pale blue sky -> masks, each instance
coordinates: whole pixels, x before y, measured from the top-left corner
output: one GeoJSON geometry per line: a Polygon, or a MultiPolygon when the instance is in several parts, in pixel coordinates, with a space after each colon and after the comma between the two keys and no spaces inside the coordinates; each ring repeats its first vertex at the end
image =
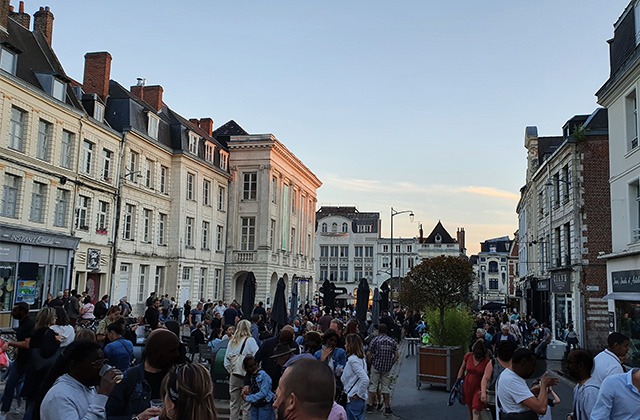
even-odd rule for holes
{"type": "MultiPolygon", "coordinates": [[[[212,117],[218,126],[233,118],[251,133],[273,133],[325,183],[318,191],[318,205],[356,205],[362,211],[381,211],[384,235],[389,236],[389,207],[413,210],[428,234],[439,218],[453,235],[457,227],[465,227],[469,252],[477,252],[480,240],[512,234],[518,226],[515,211],[519,188],[524,184],[525,154],[523,140],[525,125],[537,125],[540,135],[560,135],[563,123],[576,114],[591,113],[596,107],[594,92],[605,82],[609,72],[607,39],[613,37],[613,25],[627,4],[628,0],[442,1],[197,1],[49,0],[55,18],[53,46],[70,77],[82,80],[84,53],[91,51],[108,51],[113,55],[112,78],[126,86],[134,85],[138,76],[163,86],[165,103],[185,117],[212,117]]],[[[418,226],[403,215],[395,217],[394,236],[416,236],[418,226]]],[[[42,2],[26,1],[26,11],[32,14],[42,2]]]]}

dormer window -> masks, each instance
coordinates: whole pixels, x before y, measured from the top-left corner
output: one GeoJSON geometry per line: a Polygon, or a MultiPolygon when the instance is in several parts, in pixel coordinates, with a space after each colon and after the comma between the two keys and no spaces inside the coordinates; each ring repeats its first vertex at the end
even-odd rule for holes
{"type": "Polygon", "coordinates": [[[64,102],[66,98],[66,83],[58,78],[53,74],[40,73],[36,73],[36,76],[44,91],[51,95],[56,99],[64,102]]]}
{"type": "Polygon", "coordinates": [[[17,57],[17,53],[13,52],[8,49],[4,47],[0,49],[0,69],[1,69],[11,74],[15,75],[16,69],[17,57]]]}
{"type": "Polygon", "coordinates": [[[213,163],[214,161],[214,157],[215,147],[213,144],[207,143],[205,146],[205,158],[208,162],[213,163]]]}
{"type": "Polygon", "coordinates": [[[57,99],[64,102],[65,96],[66,84],[57,79],[54,78],[52,82],[52,96],[57,99]]]}
{"type": "Polygon", "coordinates": [[[154,139],[158,140],[159,126],[159,118],[150,112],[147,113],[148,117],[148,135],[154,139]]]}
{"type": "Polygon", "coordinates": [[[103,122],[105,109],[104,105],[100,103],[97,101],[95,101],[94,104],[93,116],[97,121],[102,122],[103,122]]]}
{"type": "Polygon", "coordinates": [[[228,153],[225,152],[221,150],[220,153],[220,168],[223,170],[227,170],[228,168],[228,153]]]}
{"type": "Polygon", "coordinates": [[[189,133],[189,152],[193,154],[197,155],[198,147],[198,137],[197,135],[193,133],[189,133]]]}

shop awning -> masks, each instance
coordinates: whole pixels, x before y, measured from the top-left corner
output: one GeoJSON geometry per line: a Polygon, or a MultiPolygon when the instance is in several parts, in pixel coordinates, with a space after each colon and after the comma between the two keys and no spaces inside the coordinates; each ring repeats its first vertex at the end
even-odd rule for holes
{"type": "Polygon", "coordinates": [[[634,301],[640,301],[640,293],[635,292],[613,292],[604,296],[603,299],[608,300],[634,301]]]}

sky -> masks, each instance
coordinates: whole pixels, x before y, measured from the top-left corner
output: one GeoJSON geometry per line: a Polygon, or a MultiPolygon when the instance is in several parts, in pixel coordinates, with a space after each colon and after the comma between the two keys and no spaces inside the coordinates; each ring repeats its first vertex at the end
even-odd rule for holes
{"type": "MultiPolygon", "coordinates": [[[[187,118],[213,117],[216,127],[232,119],[250,133],[272,133],[324,183],[318,191],[318,206],[354,205],[362,212],[381,212],[383,237],[389,237],[390,209],[414,211],[414,222],[405,214],[394,216],[394,237],[416,237],[420,223],[428,235],[439,219],[454,237],[458,227],[465,227],[468,253],[478,253],[481,240],[513,234],[517,228],[516,207],[526,170],[525,126],[537,126],[539,135],[560,135],[563,124],[576,114],[590,114],[597,106],[594,94],[609,76],[608,39],[613,37],[613,26],[629,0],[551,0],[521,1],[505,0],[440,2],[422,0],[390,1],[368,0],[314,2],[297,0],[246,1],[50,0],[48,4],[54,14],[53,47],[69,77],[82,81],[85,52],[108,51],[113,56],[111,78],[126,86],[136,85],[136,77],[147,78],[147,85],[162,85],[166,105],[187,118]]],[[[42,3],[25,0],[25,10],[32,15],[42,3]]]]}

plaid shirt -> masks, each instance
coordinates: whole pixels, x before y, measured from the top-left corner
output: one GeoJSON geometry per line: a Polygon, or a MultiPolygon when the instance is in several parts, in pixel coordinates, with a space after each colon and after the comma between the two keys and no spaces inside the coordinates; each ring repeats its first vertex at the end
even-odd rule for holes
{"type": "Polygon", "coordinates": [[[390,371],[394,363],[396,354],[398,350],[397,344],[395,340],[387,335],[382,334],[376,337],[370,342],[369,350],[372,356],[372,367],[373,367],[380,372],[385,373],[390,371]]]}

